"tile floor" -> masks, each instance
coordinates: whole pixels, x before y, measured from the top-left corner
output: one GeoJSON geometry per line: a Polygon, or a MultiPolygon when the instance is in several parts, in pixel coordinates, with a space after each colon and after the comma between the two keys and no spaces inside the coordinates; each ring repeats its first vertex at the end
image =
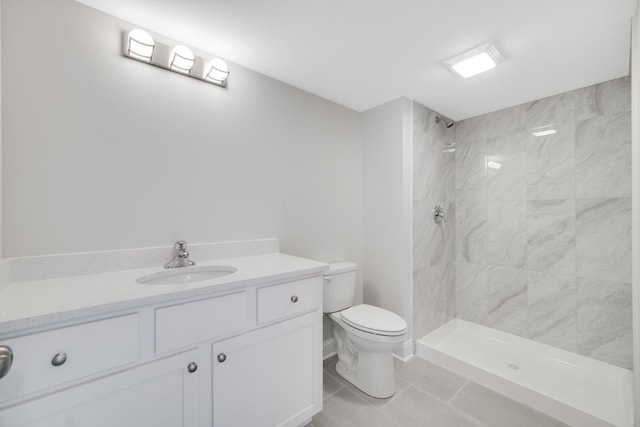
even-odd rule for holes
{"type": "Polygon", "coordinates": [[[555,427],[567,425],[535,410],[512,400],[427,361],[415,357],[407,363],[396,361],[396,394],[388,399],[376,399],[365,394],[338,376],[335,370],[336,358],[332,357],[324,362],[324,410],[315,416],[309,427],[408,427],[417,426],[440,427],[555,427]]]}

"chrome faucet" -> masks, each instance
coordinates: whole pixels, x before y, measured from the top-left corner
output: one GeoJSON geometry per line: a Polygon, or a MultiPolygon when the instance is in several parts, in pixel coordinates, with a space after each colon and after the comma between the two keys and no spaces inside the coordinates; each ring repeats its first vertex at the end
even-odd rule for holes
{"type": "Polygon", "coordinates": [[[173,268],[179,268],[196,265],[194,261],[189,260],[189,253],[186,248],[188,242],[184,241],[177,241],[174,245],[174,254],[172,260],[167,263],[164,268],[168,269],[173,268]]]}

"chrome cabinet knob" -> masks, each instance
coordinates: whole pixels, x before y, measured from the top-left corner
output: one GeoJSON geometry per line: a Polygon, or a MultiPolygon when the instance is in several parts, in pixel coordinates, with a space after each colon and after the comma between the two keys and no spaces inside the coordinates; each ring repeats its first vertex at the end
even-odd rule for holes
{"type": "Polygon", "coordinates": [[[193,373],[198,369],[198,365],[194,362],[192,362],[187,365],[188,372],[193,373]]]}
{"type": "Polygon", "coordinates": [[[217,355],[217,360],[221,363],[225,362],[227,357],[226,354],[222,353],[221,353],[217,355]]]}
{"type": "Polygon", "coordinates": [[[13,353],[12,349],[8,346],[0,346],[0,379],[6,376],[10,370],[12,365],[13,359],[13,353]]]}
{"type": "Polygon", "coordinates": [[[66,363],[67,359],[67,354],[64,352],[60,352],[53,356],[51,363],[54,366],[60,366],[66,363]]]}
{"type": "Polygon", "coordinates": [[[298,301],[298,297],[296,295],[292,295],[294,296],[291,296],[290,300],[292,301],[290,302],[297,303],[298,301]]]}

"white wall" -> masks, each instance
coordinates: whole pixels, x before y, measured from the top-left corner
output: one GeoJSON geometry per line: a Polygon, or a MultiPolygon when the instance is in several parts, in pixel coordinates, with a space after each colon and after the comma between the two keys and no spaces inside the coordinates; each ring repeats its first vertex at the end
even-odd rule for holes
{"type": "Polygon", "coordinates": [[[404,97],[363,113],[364,151],[364,255],[366,264],[364,266],[364,302],[385,308],[401,315],[411,327],[412,319],[411,305],[412,291],[411,195],[412,170],[411,161],[411,102],[404,97]]]}
{"type": "Polygon", "coordinates": [[[640,121],[640,23],[638,19],[637,12],[640,8],[640,0],[638,0],[636,14],[632,21],[631,77],[632,87],[632,110],[631,114],[632,128],[632,298],[633,352],[634,390],[634,425],[640,426],[640,259],[638,255],[640,250],[640,168],[640,121]]]}
{"type": "MultiPolygon", "coordinates": [[[[2,158],[3,147],[2,138],[3,133],[2,130],[2,102],[0,102],[0,225],[3,221],[3,213],[2,190],[3,186],[2,181],[3,177],[2,158]]],[[[1,26],[2,18],[2,1],[0,1],[0,101],[2,97],[2,58],[1,49],[2,41],[1,43],[2,25],[1,26]]],[[[0,228],[0,259],[3,255],[3,233],[1,225],[0,228]]]]}
{"type": "Polygon", "coordinates": [[[122,57],[121,50],[122,32],[135,26],[70,0],[6,0],[2,2],[2,65],[4,213],[4,256],[17,256],[165,245],[179,239],[200,242],[279,237],[283,252],[325,261],[351,259],[362,264],[362,148],[360,114],[231,63],[227,90],[122,57]]]}

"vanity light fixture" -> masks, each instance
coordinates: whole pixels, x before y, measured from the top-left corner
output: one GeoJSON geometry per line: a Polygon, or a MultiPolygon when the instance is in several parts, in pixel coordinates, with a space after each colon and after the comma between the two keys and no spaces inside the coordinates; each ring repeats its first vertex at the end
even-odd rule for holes
{"type": "Polygon", "coordinates": [[[226,62],[218,58],[203,58],[195,55],[191,49],[184,45],[170,46],[156,41],[144,30],[138,28],[124,33],[124,43],[123,52],[124,56],[133,59],[143,62],[222,87],[226,87],[229,74],[229,70],[226,62]]]}
{"type": "Polygon", "coordinates": [[[452,70],[464,78],[468,78],[492,69],[502,60],[502,56],[496,47],[491,43],[486,43],[462,53],[445,61],[445,64],[452,70]]]}
{"type": "Polygon", "coordinates": [[[135,29],[127,33],[126,40],[125,55],[146,62],[150,62],[154,52],[155,44],[153,38],[145,31],[141,29],[135,29]]]}
{"type": "Polygon", "coordinates": [[[209,62],[205,68],[205,73],[203,77],[205,80],[209,80],[218,84],[224,84],[229,74],[228,66],[227,66],[226,62],[218,58],[214,58],[209,62]]]}
{"type": "Polygon", "coordinates": [[[187,46],[183,45],[178,45],[173,48],[171,52],[170,57],[169,68],[172,70],[187,74],[189,74],[195,63],[195,57],[192,51],[187,46]]]}

